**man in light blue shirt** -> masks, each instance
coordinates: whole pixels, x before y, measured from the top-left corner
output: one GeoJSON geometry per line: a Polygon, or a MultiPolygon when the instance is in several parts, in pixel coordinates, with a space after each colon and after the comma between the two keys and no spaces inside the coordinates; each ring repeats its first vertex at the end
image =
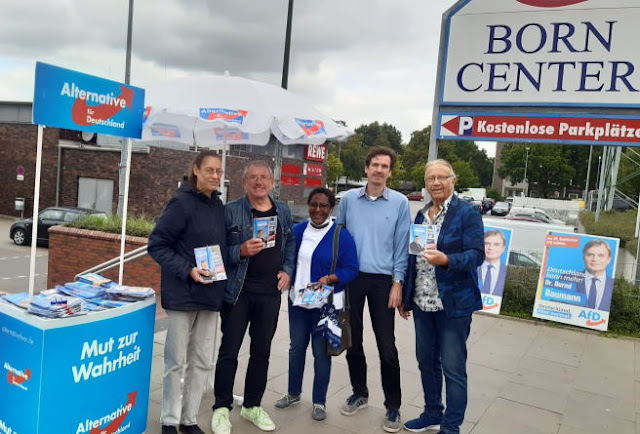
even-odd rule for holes
{"type": "Polygon", "coordinates": [[[384,147],[372,147],[365,161],[365,171],[368,181],[365,187],[349,191],[340,201],[337,223],[345,225],[355,240],[360,266],[359,276],[349,285],[349,297],[351,312],[352,347],[346,352],[353,392],[341,409],[341,413],[350,416],[368,404],[367,365],[362,343],[364,303],[367,299],[371,320],[378,345],[381,362],[382,385],[385,396],[386,415],[382,428],[388,432],[398,432],[401,427],[399,408],[401,404],[400,371],[394,333],[394,310],[402,306],[402,287],[408,262],[410,215],[408,201],[405,196],[386,186],[396,160],[396,154],[392,149],[384,147]]]}

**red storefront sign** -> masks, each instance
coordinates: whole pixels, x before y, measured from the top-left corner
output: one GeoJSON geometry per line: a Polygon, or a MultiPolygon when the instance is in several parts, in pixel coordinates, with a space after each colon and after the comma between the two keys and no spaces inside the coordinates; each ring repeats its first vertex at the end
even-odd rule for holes
{"type": "Polygon", "coordinates": [[[305,157],[306,160],[315,161],[325,161],[327,154],[327,150],[326,145],[307,145],[307,149],[305,157]]]}
{"type": "Polygon", "coordinates": [[[320,187],[322,184],[322,179],[320,178],[305,178],[305,186],[308,187],[320,187]]]}
{"type": "Polygon", "coordinates": [[[305,163],[304,166],[304,175],[309,176],[322,176],[323,170],[323,166],[321,165],[313,164],[309,164],[305,163]]]}
{"type": "Polygon", "coordinates": [[[297,186],[300,185],[300,178],[295,176],[281,176],[281,185],[293,186],[297,186]]]}

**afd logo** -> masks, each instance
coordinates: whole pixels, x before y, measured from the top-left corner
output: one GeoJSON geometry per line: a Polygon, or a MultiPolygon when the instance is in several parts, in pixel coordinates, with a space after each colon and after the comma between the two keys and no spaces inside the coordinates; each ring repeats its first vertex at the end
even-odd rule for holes
{"type": "Polygon", "coordinates": [[[516,0],[519,2],[526,5],[535,7],[546,8],[551,8],[562,7],[582,3],[588,0],[516,0]]]}
{"type": "Polygon", "coordinates": [[[601,314],[596,311],[586,310],[582,310],[578,316],[578,317],[586,320],[585,324],[591,327],[600,325],[606,323],[606,319],[602,318],[601,314]]]}
{"type": "Polygon", "coordinates": [[[305,136],[311,136],[315,135],[326,134],[326,132],[323,121],[318,120],[312,120],[295,118],[295,120],[300,127],[304,132],[305,136]]]}
{"type": "Polygon", "coordinates": [[[243,124],[248,113],[246,110],[233,110],[218,108],[200,108],[199,113],[201,118],[208,121],[212,121],[220,119],[226,122],[239,124],[243,124]]]}
{"type": "Polygon", "coordinates": [[[474,117],[468,116],[443,116],[443,120],[442,127],[449,131],[451,134],[442,134],[444,135],[469,136],[473,135],[474,117]]]}
{"type": "Polygon", "coordinates": [[[7,382],[11,385],[27,390],[27,388],[24,383],[31,379],[32,374],[29,369],[20,370],[13,367],[8,362],[4,362],[4,369],[8,371],[7,378],[7,382]]]}
{"type": "Polygon", "coordinates": [[[482,298],[483,310],[490,310],[498,308],[500,306],[494,298],[489,295],[483,295],[482,298]]]}

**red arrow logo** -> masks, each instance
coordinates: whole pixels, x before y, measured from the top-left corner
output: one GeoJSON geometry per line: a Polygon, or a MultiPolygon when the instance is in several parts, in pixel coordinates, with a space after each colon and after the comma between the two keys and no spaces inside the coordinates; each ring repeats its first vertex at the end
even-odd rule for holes
{"type": "Polygon", "coordinates": [[[498,305],[500,304],[495,303],[497,304],[494,304],[490,306],[483,306],[483,310],[487,310],[494,309],[500,306],[498,305]]]}
{"type": "Polygon", "coordinates": [[[24,376],[16,375],[12,372],[10,371],[9,370],[7,379],[9,383],[9,384],[16,385],[21,384],[30,379],[31,377],[31,372],[29,369],[25,369],[24,372],[24,376]]]}
{"type": "Polygon", "coordinates": [[[124,421],[128,414],[131,409],[135,406],[137,394],[137,390],[128,394],[128,400],[124,406],[128,409],[121,414],[121,415],[114,419],[104,428],[98,427],[95,428],[90,431],[90,434],[113,434],[117,431],[124,421]]]}
{"type": "Polygon", "coordinates": [[[123,100],[126,102],[125,108],[131,107],[134,93],[133,89],[128,88],[120,85],[121,93],[118,97],[114,97],[111,104],[104,104],[91,106],[83,99],[77,98],[74,103],[72,109],[72,120],[78,125],[84,126],[93,125],[93,123],[87,121],[87,117],[100,120],[104,120],[109,119],[119,113],[124,108],[115,102],[123,100]]]}
{"type": "Polygon", "coordinates": [[[442,126],[456,135],[459,135],[459,133],[460,117],[458,116],[441,125],[442,126]]]}
{"type": "Polygon", "coordinates": [[[317,121],[317,122],[312,125],[313,126],[307,127],[301,124],[301,127],[307,136],[313,135],[317,133],[322,129],[324,128],[324,125],[322,121],[317,121]]]}
{"type": "Polygon", "coordinates": [[[516,0],[519,2],[530,6],[546,8],[562,7],[577,4],[588,0],[516,0]]]}

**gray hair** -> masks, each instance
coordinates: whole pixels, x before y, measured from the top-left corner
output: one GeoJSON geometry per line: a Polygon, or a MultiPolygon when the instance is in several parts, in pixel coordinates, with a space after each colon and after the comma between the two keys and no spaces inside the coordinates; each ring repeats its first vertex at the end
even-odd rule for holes
{"type": "Polygon", "coordinates": [[[440,165],[442,165],[448,168],[451,172],[455,179],[457,179],[457,176],[450,162],[444,159],[435,159],[437,160],[432,160],[426,163],[425,168],[425,173],[427,169],[433,166],[440,165]]]}
{"type": "Polygon", "coordinates": [[[243,181],[247,179],[247,175],[249,171],[250,168],[255,167],[262,167],[267,169],[271,177],[271,179],[274,179],[274,175],[272,169],[267,161],[263,160],[254,160],[256,161],[251,161],[244,169],[242,175],[242,177],[243,181]]]}

